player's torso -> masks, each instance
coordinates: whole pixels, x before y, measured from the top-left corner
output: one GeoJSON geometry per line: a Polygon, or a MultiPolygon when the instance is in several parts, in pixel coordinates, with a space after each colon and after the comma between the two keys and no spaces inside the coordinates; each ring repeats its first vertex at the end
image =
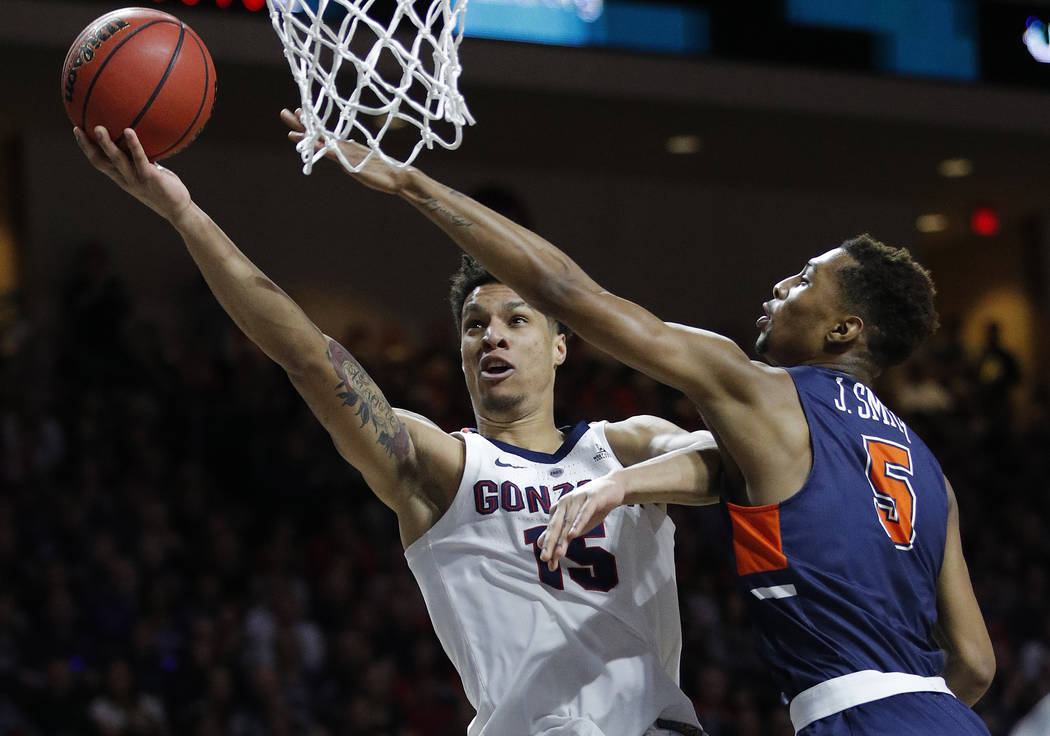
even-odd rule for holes
{"type": "Polygon", "coordinates": [[[922,441],[866,387],[843,373],[809,367],[790,369],[809,425],[814,462],[810,475],[800,492],[778,505],[748,508],[728,504],[739,583],[759,627],[759,648],[788,696],[824,680],[859,670],[898,671],[929,676],[940,672],[941,655],[928,636],[936,615],[936,585],[944,548],[947,517],[947,498],[941,469],[922,441]]]}
{"type": "Polygon", "coordinates": [[[660,714],[686,721],[688,701],[676,686],[681,640],[673,557],[673,524],[659,508],[644,506],[616,509],[603,524],[572,543],[560,569],[552,572],[539,559],[536,541],[546,526],[550,506],[561,496],[621,466],[605,440],[603,423],[590,428],[583,422],[567,434],[564,446],[555,454],[530,452],[465,432],[466,468],[455,501],[436,525],[406,550],[406,558],[421,588],[439,638],[461,675],[468,697],[479,713],[470,733],[537,733],[568,726],[577,716],[600,725],[620,722],[626,733],[640,733],[660,714]],[[636,729],[633,720],[646,721],[636,729]]]}

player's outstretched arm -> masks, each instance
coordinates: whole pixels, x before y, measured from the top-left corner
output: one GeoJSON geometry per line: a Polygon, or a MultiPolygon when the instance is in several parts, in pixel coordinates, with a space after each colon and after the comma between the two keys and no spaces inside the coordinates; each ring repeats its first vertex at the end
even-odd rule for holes
{"type": "Polygon", "coordinates": [[[990,685],[996,669],[994,650],[975,596],[962,550],[959,529],[959,516],[956,498],[950,483],[945,479],[949,502],[946,545],[938,585],[938,619],[935,631],[936,639],[946,654],[944,673],[946,682],[959,699],[971,705],[978,701],[990,685]]]}
{"type": "MultiPolygon", "coordinates": [[[[717,431],[722,450],[730,456],[743,475],[739,494],[755,504],[774,503],[795,492],[808,475],[811,461],[809,434],[792,379],[787,372],[754,362],[730,339],[704,330],[666,323],[642,307],[605,291],[562,251],[544,239],[472,199],[446,187],[412,167],[395,168],[374,157],[352,177],[371,188],[403,198],[441,228],[460,246],[535,308],[566,323],[587,340],[619,360],[684,393],[699,407],[708,426],[717,431]]],[[[342,142],[339,150],[353,164],[362,161],[369,151],[358,143],[342,142]]],[[[285,110],[281,118],[291,129],[290,140],[302,139],[302,127],[295,114],[285,110]]]]}
{"type": "MultiPolygon", "coordinates": [[[[490,272],[524,297],[534,308],[562,320],[588,341],[624,362],[702,402],[730,396],[735,400],[768,397],[769,370],[751,362],[733,341],[707,331],[665,323],[642,307],[609,293],[589,277],[572,259],[548,241],[488,208],[434,180],[413,167],[395,168],[374,157],[360,172],[349,174],[367,187],[404,198],[448,234],[466,252],[478,259],[490,272]]],[[[303,127],[295,114],[286,109],[280,114],[292,141],[301,140],[303,127]]],[[[354,142],[342,142],[339,147],[346,158],[355,164],[365,158],[369,149],[354,142]]],[[[788,384],[788,400],[795,401],[793,389],[788,384]]]]}
{"type": "MultiPolygon", "coordinates": [[[[567,551],[570,542],[601,523],[612,510],[621,505],[649,503],[691,505],[704,505],[718,502],[718,481],[721,470],[721,458],[713,436],[707,430],[688,433],[660,419],[678,432],[654,435],[645,440],[647,459],[623,457],[622,449],[617,448],[617,455],[627,462],[633,463],[593,481],[560,498],[552,507],[547,528],[538,541],[541,549],[541,557],[553,571],[567,551]]],[[[607,429],[610,442],[614,441],[607,429]]]]}
{"type": "Polygon", "coordinates": [[[169,222],[182,237],[190,254],[219,302],[239,327],[272,359],[288,370],[296,372],[305,356],[326,349],[326,339],[291,299],[261,272],[236,246],[210,217],[194,203],[187,189],[178,176],[163,167],[149,162],[133,130],[123,131],[125,151],[118,147],[103,127],[96,130],[98,145],[93,144],[82,131],[75,130],[76,140],[91,164],[123,189],[169,222]]]}
{"type": "Polygon", "coordinates": [[[194,204],[184,184],[174,173],[149,162],[133,130],[124,131],[126,151],[117,147],[104,129],[98,128],[98,146],[79,131],[74,131],[78,143],[91,164],[144,204],[172,223],[216,298],[241,330],[288,374],[292,382],[331,435],[342,456],[361,471],[373,491],[398,514],[403,538],[410,541],[430,527],[441,501],[432,497],[443,488],[454,488],[458,482],[459,442],[411,417],[402,418],[390,406],[379,388],[347,350],[322,333],[295,303],[238,249],[213,220],[194,204]],[[422,472],[415,435],[428,445],[427,457],[445,460],[422,472]],[[443,447],[437,452],[429,445],[443,447]],[[426,480],[437,477],[442,483],[426,480]]]}

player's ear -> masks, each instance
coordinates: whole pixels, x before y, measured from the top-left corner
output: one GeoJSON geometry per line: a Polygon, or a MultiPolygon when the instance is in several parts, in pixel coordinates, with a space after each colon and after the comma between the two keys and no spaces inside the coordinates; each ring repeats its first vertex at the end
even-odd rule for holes
{"type": "Polygon", "coordinates": [[[567,342],[565,333],[559,331],[555,336],[553,341],[554,361],[554,365],[557,366],[563,364],[567,356],[567,342]]]}
{"type": "Polygon", "coordinates": [[[864,321],[858,316],[852,315],[840,319],[826,335],[826,340],[833,345],[840,347],[852,342],[858,338],[864,329],[864,321]]]}

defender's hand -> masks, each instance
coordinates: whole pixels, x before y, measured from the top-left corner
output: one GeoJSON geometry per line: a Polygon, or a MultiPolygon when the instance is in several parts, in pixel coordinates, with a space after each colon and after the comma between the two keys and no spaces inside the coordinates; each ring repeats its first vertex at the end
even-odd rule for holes
{"type": "Polygon", "coordinates": [[[603,522],[612,510],[624,503],[625,489],[614,472],[591,482],[559,498],[551,508],[551,515],[547,528],[538,539],[541,550],[540,560],[547,561],[549,570],[557,569],[559,561],[566,554],[569,543],[603,522]]]}
{"type": "Polygon", "coordinates": [[[98,143],[94,143],[82,130],[74,126],[74,137],[85,156],[93,166],[115,182],[124,190],[166,219],[173,223],[191,207],[192,200],[186,187],[174,173],[149,161],[133,129],[128,128],[123,131],[123,142],[126,152],[115,144],[104,127],[98,126],[94,130],[98,143]]]}
{"type": "MultiPolygon", "coordinates": [[[[389,194],[400,194],[405,187],[412,167],[399,168],[391,166],[378,157],[372,157],[364,168],[358,172],[346,172],[351,176],[370,188],[389,194]]],[[[299,118],[301,109],[297,109],[294,113],[287,109],[282,109],[280,116],[282,120],[290,129],[288,136],[289,140],[298,143],[303,137],[305,129],[299,118]]],[[[352,165],[356,166],[371,152],[367,147],[352,141],[341,141],[339,145],[340,152],[352,165]]],[[[326,151],[325,157],[339,163],[339,158],[333,150],[326,151]]]]}

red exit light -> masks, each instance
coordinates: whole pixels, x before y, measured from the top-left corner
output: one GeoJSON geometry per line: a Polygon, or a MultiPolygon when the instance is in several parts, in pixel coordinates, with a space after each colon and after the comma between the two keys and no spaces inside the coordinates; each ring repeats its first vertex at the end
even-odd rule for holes
{"type": "Polygon", "coordinates": [[[1001,225],[1000,218],[996,210],[991,207],[985,206],[980,206],[973,209],[971,216],[971,227],[974,233],[980,236],[992,236],[997,234],[1000,230],[1001,225]]]}

